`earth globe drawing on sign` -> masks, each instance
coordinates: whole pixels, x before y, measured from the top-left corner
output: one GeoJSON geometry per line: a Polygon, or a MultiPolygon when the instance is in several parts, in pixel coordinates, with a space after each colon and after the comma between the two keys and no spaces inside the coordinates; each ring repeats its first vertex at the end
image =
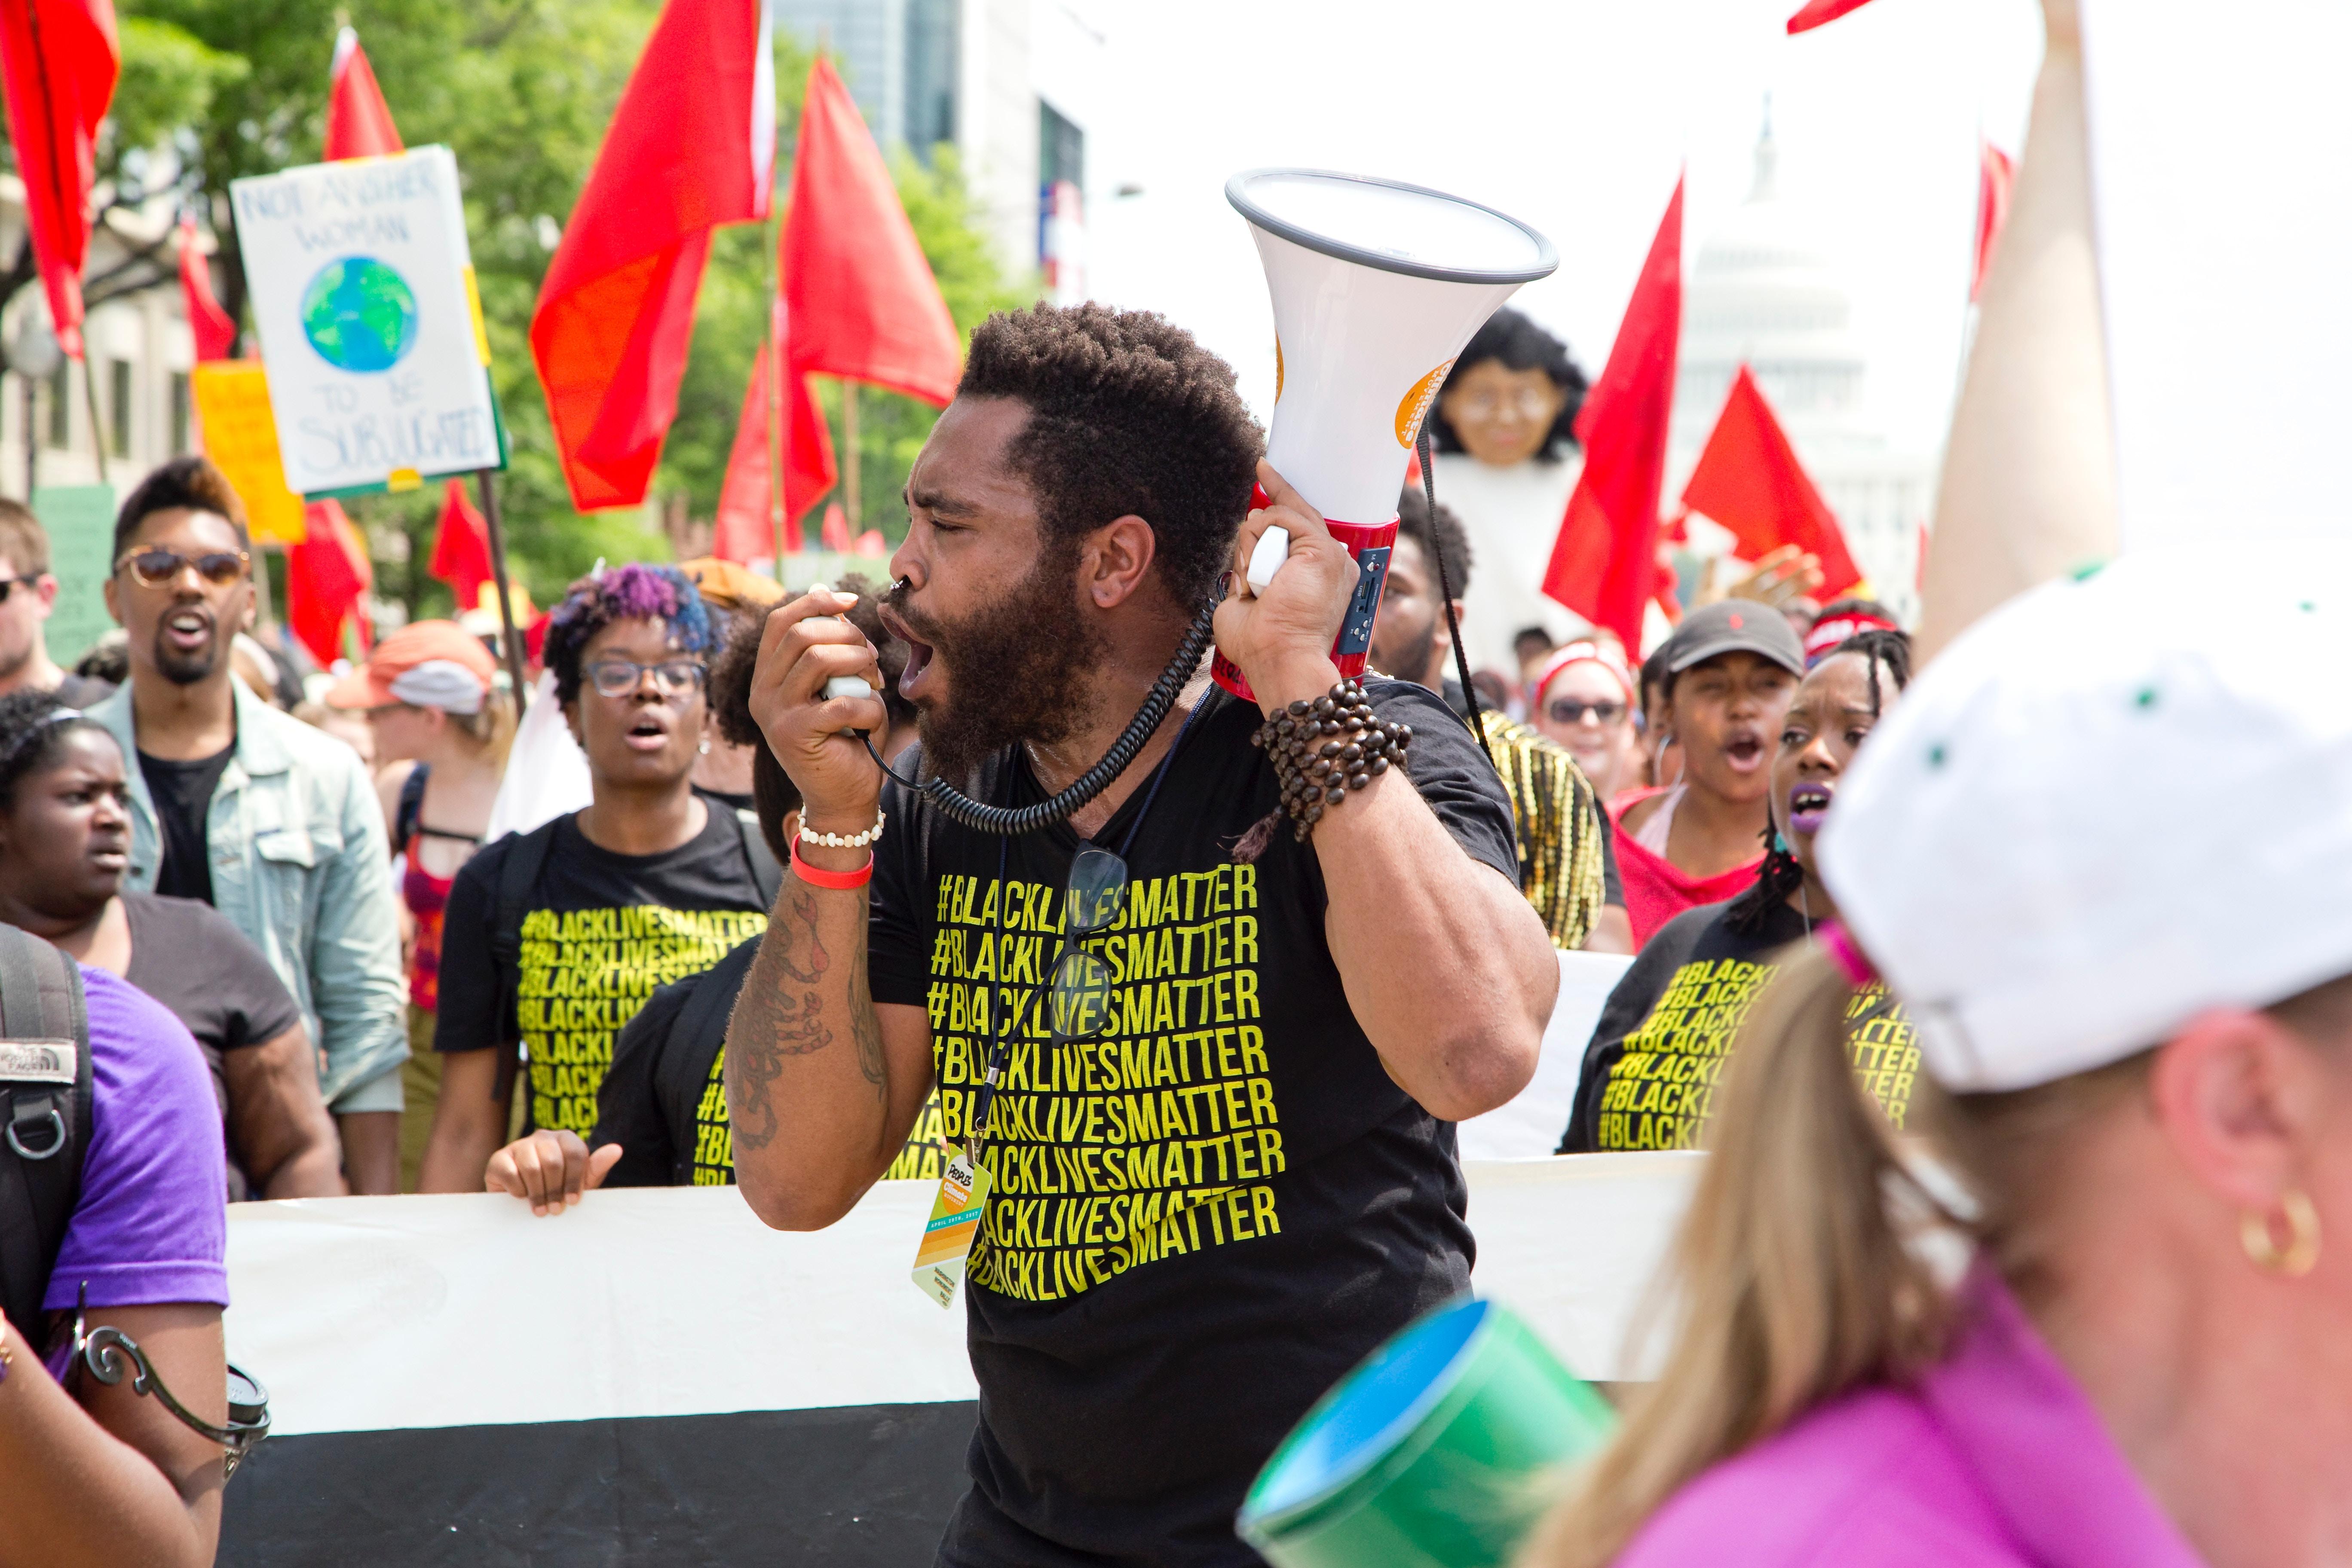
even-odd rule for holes
{"type": "Polygon", "coordinates": [[[330,364],[349,372],[370,373],[389,370],[412,350],[418,335],[419,319],[415,293],[401,274],[389,266],[368,257],[350,257],[331,261],[317,273],[304,291],[299,314],[307,340],[330,364]]]}

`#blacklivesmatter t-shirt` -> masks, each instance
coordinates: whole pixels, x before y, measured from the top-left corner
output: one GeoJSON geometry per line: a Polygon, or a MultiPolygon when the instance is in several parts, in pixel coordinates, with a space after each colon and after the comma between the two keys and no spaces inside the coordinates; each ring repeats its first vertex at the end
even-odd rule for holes
{"type": "Polygon", "coordinates": [[[761,932],[768,918],[735,819],[713,808],[701,833],[677,849],[648,856],[619,855],[593,844],[570,815],[558,820],[536,889],[524,905],[513,1016],[502,1018],[491,942],[501,869],[520,838],[511,834],[478,851],[456,876],[445,914],[435,1047],[442,1053],[488,1048],[520,1036],[527,1048],[530,1114],[533,1126],[589,1135],[597,1121],[597,1095],[613,1058],[615,1037],[658,987],[710,967],[746,938],[761,932]]]}
{"type": "MultiPolygon", "coordinates": [[[[1558,1153],[1701,1148],[1735,1037],[1752,1005],[1779,971],[1782,951],[1807,939],[1806,921],[1783,902],[1768,907],[1755,932],[1732,928],[1727,901],[1688,910],[1659,929],[1611,994],[1585,1056],[1574,1108],[1558,1153]]],[[[1921,1062],[1912,1024],[1882,983],[1855,990],[1847,1011],[1848,1047],[1857,1077],[1894,1125],[1903,1128],[1921,1062]]]]}
{"type": "MultiPolygon", "coordinates": [[[[725,1034],[734,1004],[761,946],[756,937],[742,942],[708,971],[659,988],[619,1034],[613,1064],[598,1094],[598,1118],[588,1145],[621,1144],[625,1152],[604,1181],[606,1186],[735,1185],[729,1108],[723,1081],[725,1034]]],[[[940,1114],[934,1092],[884,1179],[938,1178],[941,1171],[940,1114]]]]}
{"type": "MultiPolygon", "coordinates": [[[[1278,802],[1272,767],[1248,740],[1260,713],[1213,689],[1125,854],[1130,877],[1118,921],[1086,943],[1108,968],[1109,1019],[1100,1038],[1055,1047],[1038,991],[1057,951],[1076,837],[1066,824],[1007,840],[961,828],[897,784],[885,785],[891,830],[880,842],[872,888],[871,985],[876,1001],[927,1007],[945,1136],[961,1141],[993,1034],[1005,1030],[1007,1057],[983,1156],[996,1184],[966,1278],[970,1350],[982,1399],[968,1493],[940,1550],[947,1563],[1243,1564],[1257,1560],[1233,1534],[1233,1517],[1255,1472],[1316,1397],[1418,1312],[1466,1290],[1473,1247],[1452,1125],[1432,1117],[1389,1078],[1350,1009],[1325,937],[1326,890],[1314,848],[1282,830],[1256,865],[1234,865],[1230,847],[1278,802]]],[[[1459,844],[1516,888],[1518,864],[1507,797],[1465,727],[1423,688],[1378,679],[1365,682],[1375,709],[1414,728],[1409,777],[1459,844]]],[[[1014,806],[1043,798],[1024,757],[1010,752],[983,769],[975,797],[1014,806]]],[[[1090,841],[1118,852],[1150,792],[1145,784],[1090,841]]]]}

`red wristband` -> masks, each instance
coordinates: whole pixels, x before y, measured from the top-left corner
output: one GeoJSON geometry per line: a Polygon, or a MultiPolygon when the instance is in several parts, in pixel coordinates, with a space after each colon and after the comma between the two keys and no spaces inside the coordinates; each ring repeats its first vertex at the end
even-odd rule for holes
{"type": "Polygon", "coordinates": [[[866,886],[873,873],[874,858],[870,848],[866,865],[854,871],[839,872],[814,868],[803,858],[800,852],[800,836],[796,833],[789,843],[789,851],[793,870],[799,879],[815,887],[834,890],[852,890],[866,886]]]}

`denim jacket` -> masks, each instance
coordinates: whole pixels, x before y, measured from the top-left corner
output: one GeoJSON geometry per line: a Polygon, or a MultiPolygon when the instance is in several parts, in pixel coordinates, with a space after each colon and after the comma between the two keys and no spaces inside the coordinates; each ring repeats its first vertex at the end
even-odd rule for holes
{"type": "MultiPolygon", "coordinates": [[[[235,679],[236,747],[211,801],[206,824],[215,906],[258,946],[302,1008],[311,1040],[324,1054],[321,1091],[331,1108],[340,1100],[399,1068],[407,1057],[406,994],[386,837],[379,802],[361,759],[343,742],[264,703],[235,679]]],[[[88,710],[122,746],[132,804],[133,835],[127,889],[152,890],[163,852],[154,806],[137,759],[131,685],[88,710]]]]}

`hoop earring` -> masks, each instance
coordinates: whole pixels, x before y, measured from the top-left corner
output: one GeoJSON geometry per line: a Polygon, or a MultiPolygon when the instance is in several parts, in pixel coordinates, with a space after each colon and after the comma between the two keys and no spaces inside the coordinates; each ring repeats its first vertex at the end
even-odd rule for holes
{"type": "Polygon", "coordinates": [[[2256,1266],[2288,1278],[2300,1278],[2309,1274],[2318,1261],[2321,1247],[2320,1223],[2311,1199],[2300,1190],[2292,1189],[2282,1194],[2280,1205],[2289,1230],[2288,1245],[2281,1248],[2274,1237],[2269,1213],[2248,1211],[2241,1214],[2241,1241],[2246,1255],[2256,1266]]]}

